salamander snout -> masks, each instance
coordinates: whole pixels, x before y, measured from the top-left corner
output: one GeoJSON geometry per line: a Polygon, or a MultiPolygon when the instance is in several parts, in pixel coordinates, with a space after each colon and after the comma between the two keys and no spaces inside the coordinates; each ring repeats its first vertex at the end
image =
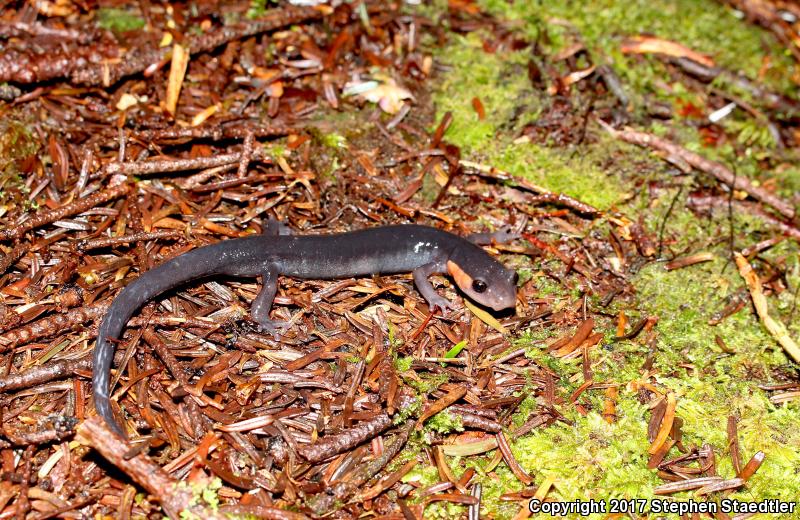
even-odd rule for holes
{"type": "Polygon", "coordinates": [[[509,308],[513,309],[516,308],[517,294],[517,289],[516,285],[517,277],[517,273],[511,270],[508,277],[503,282],[495,283],[493,287],[487,289],[487,298],[489,301],[484,304],[496,311],[501,311],[509,308]]]}

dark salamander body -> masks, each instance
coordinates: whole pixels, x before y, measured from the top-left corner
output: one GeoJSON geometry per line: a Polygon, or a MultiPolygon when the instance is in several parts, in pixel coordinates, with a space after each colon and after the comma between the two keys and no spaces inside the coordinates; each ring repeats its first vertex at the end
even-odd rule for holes
{"type": "Polygon", "coordinates": [[[274,334],[282,325],[269,319],[269,313],[277,289],[278,276],[286,276],[308,279],[331,279],[385,273],[412,272],[416,286],[432,309],[439,308],[443,311],[451,306],[450,302],[436,293],[428,280],[431,274],[449,273],[461,290],[478,303],[496,310],[514,308],[516,301],[516,272],[507,269],[476,244],[490,242],[491,235],[479,234],[464,238],[435,228],[417,225],[397,225],[331,235],[260,235],[228,240],[196,249],[176,257],[143,274],[124,288],[111,305],[100,327],[94,353],[93,390],[96,412],[117,432],[124,435],[114,418],[109,399],[110,369],[114,351],[112,340],[119,339],[127,322],[143,304],[162,293],[194,279],[212,276],[261,276],[263,287],[250,308],[252,317],[261,326],[274,334]]]}

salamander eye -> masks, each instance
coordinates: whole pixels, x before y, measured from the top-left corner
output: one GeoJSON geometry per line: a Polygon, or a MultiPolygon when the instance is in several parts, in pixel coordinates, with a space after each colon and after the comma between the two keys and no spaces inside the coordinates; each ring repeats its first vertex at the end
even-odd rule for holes
{"type": "Polygon", "coordinates": [[[474,280],[472,284],[472,289],[477,293],[482,293],[486,291],[487,289],[487,285],[484,281],[480,280],[474,280]]]}
{"type": "Polygon", "coordinates": [[[512,280],[514,285],[517,285],[519,280],[519,276],[517,272],[516,271],[513,273],[513,277],[512,280]]]}

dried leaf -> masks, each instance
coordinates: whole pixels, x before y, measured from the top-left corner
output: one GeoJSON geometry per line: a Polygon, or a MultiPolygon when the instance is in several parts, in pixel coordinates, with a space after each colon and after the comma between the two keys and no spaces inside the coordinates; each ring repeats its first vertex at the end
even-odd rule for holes
{"type": "Polygon", "coordinates": [[[357,95],[371,102],[378,103],[382,110],[390,114],[395,114],[400,111],[406,99],[414,99],[410,91],[398,85],[394,79],[389,77],[377,77],[368,81],[361,81],[351,82],[346,85],[342,95],[348,96],[357,95]]]}
{"type": "Polygon", "coordinates": [[[508,334],[508,330],[496,319],[491,314],[475,305],[468,300],[464,300],[465,305],[475,316],[488,325],[502,334],[508,334]]]}
{"type": "Polygon", "coordinates": [[[708,67],[714,67],[715,63],[709,56],[702,54],[676,42],[653,37],[639,36],[630,39],[624,42],[621,47],[622,52],[628,54],[643,54],[656,53],[678,58],[687,58],[708,67]]]}

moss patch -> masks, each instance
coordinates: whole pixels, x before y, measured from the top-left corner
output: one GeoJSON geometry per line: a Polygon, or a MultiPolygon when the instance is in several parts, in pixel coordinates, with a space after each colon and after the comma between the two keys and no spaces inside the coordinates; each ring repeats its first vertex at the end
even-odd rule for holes
{"type": "MultiPolygon", "coordinates": [[[[667,79],[664,69],[659,65],[648,71],[634,64],[639,59],[621,54],[620,45],[625,38],[637,35],[646,34],[680,43],[696,51],[707,54],[723,67],[741,72],[782,92],[791,92],[794,88],[790,72],[794,65],[790,54],[768,33],[755,26],[740,22],[734,11],[717,2],[690,0],[634,0],[622,2],[616,0],[539,2],[534,10],[528,2],[507,2],[503,0],[481,0],[481,4],[490,12],[502,18],[522,21],[525,33],[534,40],[542,30],[546,30],[553,50],[557,50],[572,41],[574,31],[570,25],[579,31],[588,48],[612,61],[625,82],[632,84],[636,93],[659,90],[654,81],[667,79]],[[768,58],[769,66],[764,66],[768,58]]],[[[657,60],[646,59],[655,66],[657,60]]]]}
{"type": "MultiPolygon", "coordinates": [[[[449,36],[448,44],[436,57],[451,67],[440,79],[434,98],[439,121],[448,110],[454,117],[445,139],[461,147],[462,156],[522,176],[551,190],[567,194],[606,210],[619,211],[663,237],[662,258],[671,258],[709,250],[716,260],[667,273],[660,261],[646,264],[632,280],[637,292],[633,300],[614,300],[594,329],[613,336],[613,316],[622,309],[632,320],[657,315],[653,371],[645,376],[641,368],[650,348],[644,337],[617,343],[604,342],[591,352],[595,382],[618,383],[617,421],[609,425],[601,416],[603,391],[589,390],[580,399],[590,410],[584,417],[569,403],[559,408],[574,425],[558,423],[513,440],[512,447],[520,463],[540,485],[547,476],[556,480],[549,497],[557,499],[655,498],[651,490],[664,482],[647,465],[647,425],[651,413],[628,384],[645,378],[659,389],[676,393],[685,446],[714,445],[720,476],[734,478],[725,426],[730,415],[737,415],[743,463],[759,450],[766,453],[765,462],[747,485],[729,497],[747,501],[774,498],[791,500],[800,495],[800,455],[789,447],[800,445],[800,408],[796,403],[776,408],[757,385],[775,382],[775,373],[795,370],[776,342],[766,333],[748,305],[713,327],[708,322],[744,285],[730,259],[728,232],[732,226],[736,250],[775,235],[775,231],[754,217],[735,211],[731,223],[725,209],[698,216],[686,208],[691,190],[717,182],[702,175],[676,175],[676,170],[648,151],[613,141],[591,125],[585,142],[568,147],[518,141],[521,128],[543,116],[552,100],[529,85],[526,66],[531,51],[487,53],[482,42],[492,36],[479,33],[449,36]],[[486,109],[486,118],[480,121],[471,103],[477,96],[486,109]],[[718,334],[735,353],[724,353],[714,340],[718,334]]],[[[758,182],[776,178],[777,192],[787,197],[800,186],[800,171],[795,163],[780,164],[772,155],[774,145],[764,127],[744,114],[734,114],[722,123],[728,137],[711,144],[680,109],[691,105],[707,113],[708,93],[691,90],[671,77],[667,65],[654,56],[623,56],[619,45],[628,37],[646,33],[674,41],[713,57],[720,66],[739,72],[777,92],[791,93],[793,62],[770,34],[738,20],[733,11],[715,2],[690,0],[573,2],[514,2],[483,0],[478,3],[497,17],[515,21],[517,30],[541,44],[550,56],[574,42],[577,30],[596,61],[612,63],[634,101],[633,126],[669,138],[758,182]],[[651,122],[642,107],[652,102],[667,103],[676,115],[670,122],[651,122]]],[[[483,486],[483,514],[512,519],[521,505],[498,500],[503,493],[518,491],[522,486],[503,463],[489,472],[485,469],[493,453],[453,462],[455,472],[475,466],[483,486]]],[[[542,349],[544,344],[568,331],[535,328],[517,337],[514,348],[527,347],[527,356],[560,375],[556,394],[564,399],[582,383],[580,363],[558,360],[542,349]]],[[[789,289],[800,286],[799,246],[787,241],[761,255],[786,272],[789,289]]],[[[800,313],[793,289],[768,297],[771,314],[786,323],[793,337],[800,338],[800,313]]],[[[538,285],[539,297],[552,297],[553,307],[575,300],[575,292],[536,272],[550,261],[537,259],[526,273],[538,285]]],[[[513,424],[519,426],[536,410],[537,402],[529,397],[520,407],[513,424]]],[[[748,100],[749,96],[732,88],[728,90],[748,100]]],[[[445,8],[436,2],[428,11],[445,8]]]]}
{"type": "Polygon", "coordinates": [[[530,180],[554,192],[567,194],[602,209],[607,209],[620,200],[623,191],[616,177],[600,168],[598,161],[608,154],[606,147],[616,149],[617,145],[608,141],[589,146],[579,154],[570,149],[561,149],[528,142],[515,142],[518,131],[524,123],[535,120],[542,107],[539,94],[531,90],[525,67],[528,53],[521,51],[500,55],[484,52],[480,36],[473,33],[467,36],[452,35],[450,44],[441,51],[443,60],[455,68],[443,76],[434,98],[440,120],[447,111],[452,113],[454,119],[446,134],[447,140],[461,147],[465,156],[530,180]],[[486,119],[480,120],[472,106],[472,99],[477,97],[486,109],[486,119]]]}
{"type": "Polygon", "coordinates": [[[100,28],[109,30],[119,33],[136,30],[144,27],[145,21],[141,16],[125,9],[113,8],[102,8],[97,10],[97,24],[100,28]]]}
{"type": "Polygon", "coordinates": [[[33,156],[40,149],[29,128],[22,122],[25,118],[16,114],[9,117],[0,117],[0,212],[4,213],[16,205],[28,206],[32,204],[25,195],[28,191],[20,174],[23,161],[33,156]]]}
{"type": "MultiPolygon", "coordinates": [[[[733,476],[727,445],[726,422],[729,415],[740,416],[739,433],[743,458],[748,459],[758,450],[766,452],[769,464],[764,464],[750,482],[747,490],[737,493],[744,501],[759,498],[785,498],[800,496],[800,454],[785,447],[800,445],[800,430],[788,426],[800,420],[800,410],[796,405],[776,408],[757,384],[773,382],[772,368],[790,365],[786,355],[765,331],[748,306],[714,326],[708,324],[709,315],[725,306],[724,298],[743,286],[737,272],[721,257],[716,261],[668,273],[657,265],[649,266],[640,273],[637,285],[646,310],[659,315],[658,353],[655,364],[661,384],[679,394],[677,413],[685,422],[683,430],[688,440],[695,445],[710,443],[720,450],[719,470],[722,475],[733,476]],[[731,355],[721,352],[714,339],[718,335],[735,354],[731,355]]],[[[781,317],[782,308],[771,298],[771,314],[781,317]]],[[[771,251],[770,256],[781,256],[783,251],[771,251]]],[[[797,246],[786,244],[797,256],[797,246]]],[[[797,334],[796,324],[792,333],[797,334]]]]}

